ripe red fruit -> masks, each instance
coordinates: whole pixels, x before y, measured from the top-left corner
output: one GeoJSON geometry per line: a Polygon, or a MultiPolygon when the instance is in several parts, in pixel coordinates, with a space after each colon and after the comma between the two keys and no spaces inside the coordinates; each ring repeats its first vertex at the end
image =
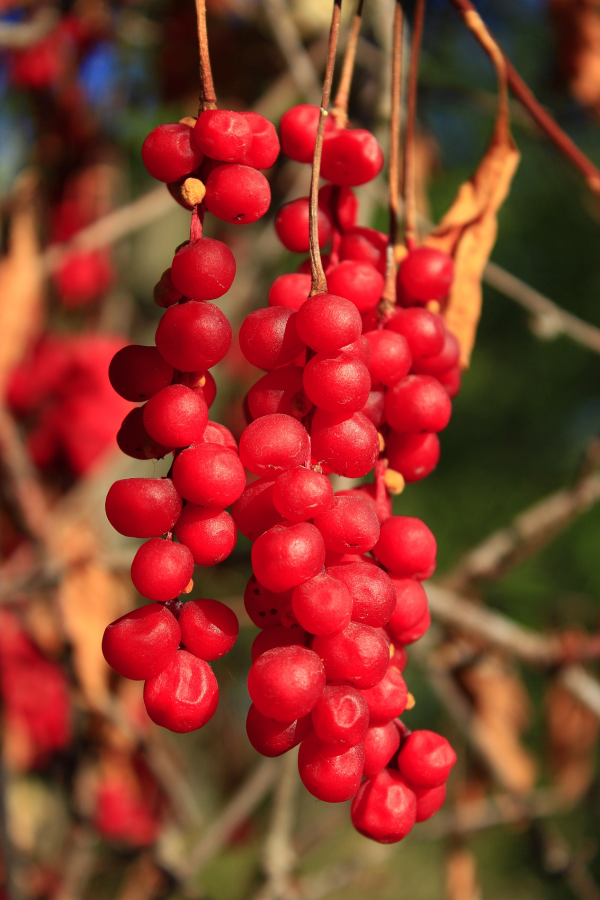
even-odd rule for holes
{"type": "Polygon", "coordinates": [[[109,257],[105,251],[73,251],[68,253],[53,276],[63,306],[70,309],[76,309],[89,303],[103,295],[111,286],[115,279],[115,273],[109,257]]]}
{"type": "Polygon", "coordinates": [[[263,116],[251,111],[241,112],[241,114],[250,126],[252,133],[252,140],[250,146],[239,160],[241,164],[258,169],[268,169],[274,164],[279,153],[280,146],[276,130],[273,124],[263,116]]]}
{"type": "Polygon", "coordinates": [[[189,549],[181,544],[154,538],[141,545],[134,557],[131,568],[131,577],[135,588],[143,596],[155,601],[164,602],[175,598],[184,591],[193,575],[194,561],[189,549]]]}
{"type": "Polygon", "coordinates": [[[321,572],[325,559],[325,547],[319,531],[311,524],[303,522],[291,525],[287,524],[276,525],[257,538],[252,549],[252,566],[257,579],[270,590],[279,593],[289,590],[321,572]]]}
{"type": "Polygon", "coordinates": [[[383,390],[371,390],[364,406],[360,411],[366,418],[374,424],[376,428],[382,425],[385,420],[384,409],[385,394],[383,390]]]}
{"type": "Polygon", "coordinates": [[[134,680],[143,680],[154,677],[166,668],[177,650],[181,637],[180,628],[177,620],[168,609],[157,603],[151,603],[130,612],[108,625],[102,640],[102,652],[109,665],[121,676],[134,680]]]}
{"type": "Polygon", "coordinates": [[[168,308],[158,326],[155,337],[157,347],[162,356],[176,369],[187,372],[195,372],[211,368],[225,356],[231,344],[232,336],[231,326],[222,311],[212,303],[192,301],[168,308]]]}
{"type": "Polygon", "coordinates": [[[331,483],[324,475],[302,466],[298,466],[287,470],[276,478],[273,489],[273,502],[276,508],[286,520],[293,522],[304,521],[325,512],[334,505],[334,495],[331,483]]]}
{"type": "Polygon", "coordinates": [[[182,506],[181,498],[170,478],[131,478],[117,481],[109,489],[105,504],[107,518],[116,531],[128,537],[146,538],[159,536],[171,530],[180,515],[182,506]]]}
{"type": "Polygon", "coordinates": [[[405,309],[397,307],[394,314],[387,323],[387,329],[404,336],[408,342],[412,357],[414,362],[437,355],[441,352],[444,345],[445,331],[444,322],[440,315],[432,313],[421,307],[412,307],[405,309]]]}
{"type": "Polygon", "coordinates": [[[277,277],[269,289],[268,300],[269,306],[280,306],[289,308],[297,311],[300,307],[308,298],[311,287],[311,275],[302,273],[291,273],[281,275],[277,277]]]}
{"type": "Polygon", "coordinates": [[[303,390],[303,369],[295,365],[287,365],[267,373],[250,388],[247,397],[248,407],[253,419],[276,413],[280,413],[300,419],[311,409],[312,405],[303,390]]]}
{"type": "Polygon", "coordinates": [[[254,749],[264,756],[273,758],[281,755],[299,744],[312,730],[312,722],[310,714],[292,722],[280,722],[265,716],[252,704],[248,712],[246,723],[246,729],[249,740],[254,749]]]}
{"type": "Polygon", "coordinates": [[[399,284],[410,295],[420,301],[441,300],[446,296],[451,286],[454,276],[454,265],[451,257],[442,251],[429,247],[419,247],[409,253],[401,263],[398,275],[399,284]]]}
{"type": "Polygon", "coordinates": [[[187,124],[170,123],[160,125],[151,131],[145,139],[141,150],[142,160],[149,174],[156,179],[163,182],[173,182],[185,177],[198,167],[205,156],[194,139],[194,130],[187,124]]]}
{"type": "Polygon", "coordinates": [[[413,360],[413,371],[416,373],[429,375],[438,377],[449,370],[454,368],[458,365],[460,356],[460,347],[455,335],[446,330],[444,337],[444,343],[441,351],[436,355],[413,360]]]}
{"type": "Polygon", "coordinates": [[[239,630],[239,625],[237,617],[231,609],[221,602],[211,599],[197,599],[186,602],[179,616],[178,622],[181,630],[181,641],[185,648],[196,656],[206,661],[212,661],[220,658],[232,649],[236,641],[239,630]]]}
{"type": "Polygon", "coordinates": [[[239,498],[245,488],[245,472],[236,452],[226,447],[216,444],[203,442],[181,452],[175,460],[172,471],[173,481],[181,496],[192,503],[211,509],[223,509],[239,498]]]}
{"type": "Polygon", "coordinates": [[[271,195],[269,184],[263,174],[246,165],[235,165],[219,165],[212,170],[206,182],[206,193],[204,202],[208,211],[220,219],[235,224],[250,224],[256,221],[266,213],[270,205],[271,195]]]}
{"type": "Polygon", "coordinates": [[[365,129],[343,129],[330,137],[323,145],[321,168],[321,176],[336,185],[353,186],[364,184],[374,179],[382,169],[384,159],[382,150],[373,134],[365,129]]]}
{"type": "Polygon", "coordinates": [[[245,537],[253,541],[269,529],[283,521],[282,515],[278,512],[273,503],[273,494],[274,478],[261,478],[247,486],[238,500],[233,504],[232,515],[237,527],[245,537]]]}
{"type": "Polygon", "coordinates": [[[359,208],[359,200],[350,187],[327,184],[319,188],[319,205],[328,211],[333,221],[342,232],[355,226],[359,208]]]}
{"type": "Polygon", "coordinates": [[[264,307],[248,315],[241,326],[239,336],[240,347],[245,357],[252,365],[268,370],[290,363],[306,348],[297,331],[297,313],[287,307],[264,307]]]}
{"type": "Polygon", "coordinates": [[[350,622],[352,613],[352,599],[346,587],[338,581],[324,573],[320,573],[294,588],[291,601],[293,613],[301,626],[311,634],[329,634],[345,629],[350,622]]]}
{"type": "Polygon", "coordinates": [[[416,819],[416,796],[397,772],[384,768],[378,775],[365,781],[361,786],[352,803],[351,816],[355,828],[364,836],[381,843],[392,843],[400,841],[411,831],[416,819]]]}
{"type": "Polygon", "coordinates": [[[376,428],[360,411],[347,418],[341,415],[316,409],[311,426],[312,457],[328,471],[354,478],[363,477],[372,469],[379,455],[379,438],[376,428]]]}
{"type": "MultiPolygon", "coordinates": [[[[284,204],[277,214],[275,221],[275,230],[280,241],[288,250],[298,253],[303,253],[309,251],[309,198],[303,197],[284,204]]],[[[323,208],[318,208],[318,232],[319,246],[323,247],[330,240],[332,232],[331,220],[323,208]]]]}
{"type": "Polygon", "coordinates": [[[260,417],[248,425],[240,439],[239,449],[240,459],[243,465],[256,475],[275,475],[293,467],[304,464],[310,456],[310,439],[304,426],[295,418],[281,414],[274,414],[260,417]]]}
{"type": "Polygon", "coordinates": [[[174,534],[180,542],[188,547],[192,554],[196,565],[205,566],[215,565],[225,559],[234,549],[237,537],[237,531],[233,518],[226,512],[200,507],[188,503],[184,508],[173,529],[174,534]]]}
{"type": "Polygon", "coordinates": [[[122,452],[134,458],[144,460],[151,458],[160,459],[170,452],[172,448],[164,447],[151,439],[146,431],[143,421],[143,407],[136,407],[129,412],[123,421],[116,436],[117,443],[122,452]]]}
{"type": "MultiPolygon", "coordinates": [[[[200,238],[186,244],[176,252],[171,265],[171,279],[173,284],[183,295],[197,301],[207,301],[216,299],[224,295],[232,285],[236,270],[235,259],[230,249],[220,241],[208,238],[200,238]]],[[[205,368],[208,366],[197,366],[194,368],[205,368]]]]}
{"type": "Polygon", "coordinates": [[[164,388],[152,397],[144,406],[143,419],[145,428],[152,439],[164,446],[175,447],[185,447],[194,442],[201,440],[208,421],[208,408],[202,397],[192,389],[180,384],[175,384],[164,388]]]}
{"type": "Polygon", "coordinates": [[[129,345],[118,351],[110,362],[108,373],[110,382],[114,390],[125,399],[134,402],[140,402],[148,399],[172,382],[174,371],[173,367],[163,359],[156,347],[148,346],[129,345]]]}
{"type": "Polygon", "coordinates": [[[248,691],[253,702],[259,711],[264,715],[282,722],[295,720],[309,714],[318,700],[325,686],[325,671],[322,663],[317,654],[305,647],[290,646],[275,648],[264,653],[252,664],[248,677],[248,691]]]}
{"type": "Polygon", "coordinates": [[[411,733],[403,744],[398,757],[398,769],[403,778],[410,784],[414,784],[417,788],[428,789],[438,787],[447,781],[450,771],[456,761],[456,755],[453,749],[444,737],[428,730],[419,730],[411,733]]]}
{"type": "Polygon", "coordinates": [[[268,590],[257,581],[256,577],[252,575],[247,583],[244,595],[244,606],[253,624],[262,629],[268,629],[281,624],[281,612],[291,604],[291,591],[277,594],[268,590]]]}
{"type": "Polygon", "coordinates": [[[336,496],[332,508],[314,518],[314,523],[321,533],[327,550],[343,553],[365,553],[372,549],[379,537],[380,528],[376,515],[369,503],[360,496],[336,496]]]}
{"type": "Polygon", "coordinates": [[[209,159],[229,162],[238,162],[251,150],[253,135],[251,124],[243,113],[228,110],[212,109],[204,111],[198,118],[194,130],[194,139],[199,147],[209,159]]]}
{"type": "Polygon", "coordinates": [[[461,372],[459,367],[456,366],[438,375],[438,379],[447,392],[450,398],[452,399],[459,393],[461,386],[461,372]]]}
{"type": "Polygon", "coordinates": [[[388,240],[388,236],[384,233],[366,227],[358,226],[349,230],[343,235],[339,249],[340,260],[354,260],[369,263],[385,277],[388,240]]]}
{"type": "Polygon", "coordinates": [[[362,329],[362,320],[356,307],[350,300],[327,293],[320,293],[311,297],[301,306],[296,315],[296,326],[301,340],[308,346],[315,350],[328,352],[338,350],[359,339],[362,329]]]}
{"type": "MultiPolygon", "coordinates": [[[[403,677],[399,670],[394,664],[390,663],[385,675],[380,682],[371,688],[361,691],[361,693],[368,705],[371,725],[383,725],[398,717],[405,711],[408,695],[407,687],[403,677]]],[[[386,765],[391,755],[382,765],[386,765]]]]}
{"type": "Polygon", "coordinates": [[[370,726],[364,738],[365,759],[364,772],[365,777],[369,778],[375,776],[385,768],[399,748],[400,744],[400,734],[394,722],[389,721],[384,724],[370,726]]]}
{"type": "Polygon", "coordinates": [[[202,442],[217,444],[237,452],[237,443],[231,432],[224,426],[219,423],[209,421],[202,438],[202,442]]]}
{"type": "Polygon", "coordinates": [[[185,650],[178,650],[169,664],[160,674],[145,682],[143,697],[148,714],[154,723],[177,733],[186,733],[202,727],[210,720],[216,710],[218,702],[218,686],[216,678],[208,664],[185,650]]]}
{"type": "Polygon", "coordinates": [[[300,745],[298,764],[300,778],[309,792],[318,799],[333,803],[349,800],[358,790],[362,775],[364,760],[364,750],[361,742],[349,748],[342,744],[325,743],[313,731],[300,745]]]}
{"type": "Polygon", "coordinates": [[[414,643],[422,637],[428,629],[431,623],[431,617],[428,609],[423,617],[415,624],[404,630],[396,629],[390,632],[393,640],[398,642],[402,645],[408,645],[414,643]]]}
{"type": "Polygon", "coordinates": [[[353,600],[352,620],[374,627],[379,627],[386,624],[392,614],[396,604],[396,595],[393,583],[385,572],[371,563],[359,562],[328,566],[327,572],[334,578],[342,582],[348,590],[353,600]]]}
{"type": "Polygon", "coordinates": [[[392,577],[396,595],[396,605],[393,613],[388,622],[388,627],[391,633],[402,632],[413,627],[422,620],[428,610],[428,603],[425,591],[420,583],[411,578],[400,578],[392,577]]]}
{"type": "Polygon", "coordinates": [[[431,818],[443,805],[446,798],[446,785],[444,784],[435,788],[427,789],[413,788],[417,800],[416,815],[416,822],[422,822],[431,818]]]}
{"type": "Polygon", "coordinates": [[[316,406],[329,412],[350,414],[359,411],[367,401],[371,385],[369,371],[362,361],[347,356],[341,351],[329,353],[318,353],[308,361],[304,370],[303,385],[307,396],[316,406]]]}
{"type": "MultiPolygon", "coordinates": [[[[320,113],[320,109],[317,105],[300,104],[287,110],[281,118],[279,127],[281,140],[281,148],[286,155],[298,162],[305,163],[311,163],[313,159],[317,131],[320,113]]],[[[338,129],[333,116],[328,116],[326,119],[325,132],[326,136],[338,129]]]]}
{"type": "Polygon", "coordinates": [[[251,649],[251,662],[254,663],[263,653],[276,648],[294,646],[300,646],[304,647],[306,644],[306,632],[299,626],[286,627],[282,625],[278,625],[259,633],[253,641],[251,649]]]}
{"type": "Polygon", "coordinates": [[[328,287],[331,293],[345,298],[353,302],[362,314],[374,308],[380,300],[384,285],[384,279],[381,274],[371,263],[348,259],[341,262],[327,273],[328,287]]]}
{"type": "Polygon", "coordinates": [[[426,477],[436,468],[440,454],[440,444],[436,433],[399,433],[391,430],[386,437],[386,443],[385,452],[391,469],[401,473],[407,483],[413,483],[426,477]]]}
{"type": "Polygon", "coordinates": [[[323,659],[328,681],[349,683],[359,689],[372,687],[382,679],[387,671],[389,658],[389,649],[387,641],[380,631],[367,625],[351,622],[343,632],[316,636],[313,642],[313,649],[323,659]]]}
{"type": "Polygon", "coordinates": [[[385,411],[387,421],[394,430],[401,433],[414,432],[438,432],[444,429],[450,420],[452,405],[447,393],[435,377],[427,375],[408,375],[389,389],[385,399],[385,411]]]}
{"type": "Polygon", "coordinates": [[[412,359],[407,341],[403,336],[386,330],[381,329],[375,331],[367,332],[364,336],[369,342],[371,353],[369,369],[373,385],[380,384],[388,386],[394,384],[407,375],[411,367],[412,359]]]}
{"type": "Polygon", "coordinates": [[[434,535],[421,519],[405,516],[392,516],[382,525],[379,540],[373,549],[374,557],[398,578],[420,578],[421,573],[428,572],[435,561],[437,545],[434,535]]]}
{"type": "Polygon", "coordinates": [[[320,699],[312,711],[311,716],[315,732],[320,739],[327,743],[343,744],[347,747],[353,746],[361,742],[367,732],[369,724],[369,712],[366,702],[359,692],[353,687],[340,685],[330,685],[325,687],[320,699]]]}

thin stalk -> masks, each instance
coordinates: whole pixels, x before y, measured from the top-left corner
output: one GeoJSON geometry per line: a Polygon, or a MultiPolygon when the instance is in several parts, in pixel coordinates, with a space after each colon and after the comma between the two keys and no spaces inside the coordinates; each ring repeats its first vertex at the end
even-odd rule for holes
{"type": "Polygon", "coordinates": [[[405,242],[410,251],[417,242],[417,218],[415,180],[416,176],[415,145],[415,132],[418,78],[419,56],[423,30],[425,7],[425,0],[417,0],[412,31],[410,63],[407,90],[407,115],[404,158],[403,184],[405,211],[405,242]]]}
{"type": "Polygon", "coordinates": [[[347,43],[341,75],[332,112],[340,128],[345,128],[348,120],[347,110],[354,68],[358,41],[361,29],[364,0],[359,0],[357,11],[353,19],[347,43]]]}
{"type": "Polygon", "coordinates": [[[316,138],[314,157],[312,167],[310,191],[309,226],[311,273],[311,289],[310,296],[327,292],[327,282],[321,259],[318,234],[318,197],[320,170],[326,118],[328,114],[335,59],[338,39],[342,0],[334,0],[326,66],[320,114],[316,138]]]}
{"type": "Polygon", "coordinates": [[[196,0],[197,25],[200,63],[200,82],[199,115],[206,110],[217,108],[216,98],[210,62],[206,20],[206,7],[205,0],[196,0]]]}

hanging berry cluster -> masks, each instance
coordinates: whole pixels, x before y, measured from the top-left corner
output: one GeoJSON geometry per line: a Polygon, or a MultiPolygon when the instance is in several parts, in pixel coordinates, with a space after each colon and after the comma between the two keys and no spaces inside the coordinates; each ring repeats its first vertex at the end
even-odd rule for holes
{"type": "Polygon", "coordinates": [[[260,115],[208,109],[196,119],[158,126],[147,136],[141,152],[149,174],[167,183],[175,198],[193,209],[190,240],[179,248],[155,290],[155,300],[166,310],[155,333],[156,347],[130,345],[117,352],[110,365],[109,378],[116,392],[129,401],[144,403],[128,413],[116,438],[122,451],[137,459],[159,459],[172,452],[175,459],[167,478],[125,478],[112,485],[106,499],[106,515],[115,529],[126,537],[149,538],[138,550],[131,566],[131,578],[139,593],[153,602],[129,613],[107,627],[102,648],[108,663],[123,677],[145,681],[144,702],[152,721],[179,733],[201,728],[214,714],[218,700],[218,683],[208,663],[228,653],[238,636],[237,617],[227,606],[213,599],[201,599],[182,604],[178,596],[191,590],[194,565],[211,566],[225,559],[235,547],[238,530],[226,509],[243,494],[246,478],[234,438],[224,426],[209,421],[209,410],[217,391],[209,370],[223,358],[231,345],[232,329],[223,312],[212,302],[230,289],[235,275],[235,257],[224,243],[201,236],[205,208],[221,219],[240,225],[254,222],[267,211],[270,201],[270,186],[259,168],[271,166],[280,152],[275,127],[260,115]]]}

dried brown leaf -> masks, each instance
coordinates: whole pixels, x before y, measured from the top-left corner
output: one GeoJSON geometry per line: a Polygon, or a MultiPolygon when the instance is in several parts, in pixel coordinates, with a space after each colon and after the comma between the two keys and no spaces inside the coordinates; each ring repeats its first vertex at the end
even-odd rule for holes
{"type": "Polygon", "coordinates": [[[486,153],[472,177],[460,187],[452,205],[439,224],[426,239],[425,245],[436,247],[453,256],[455,267],[455,276],[444,313],[446,325],[458,338],[461,349],[461,367],[468,367],[481,311],[482,297],[481,282],[483,271],[495,242],[497,231],[497,213],[507,195],[520,158],[510,130],[506,70],[503,55],[491,37],[477,13],[465,13],[465,22],[489,54],[498,74],[499,96],[498,111],[494,132],[486,153]]]}
{"type": "Polygon", "coordinates": [[[590,785],[594,772],[595,753],[600,725],[597,717],[564,687],[556,681],[551,683],[546,694],[545,703],[550,768],[557,786],[570,800],[575,801],[585,793],[590,785]]]}
{"type": "Polygon", "coordinates": [[[474,855],[467,847],[459,847],[451,850],[446,859],[446,900],[480,900],[481,894],[477,876],[477,863],[474,855]]]}
{"type": "Polygon", "coordinates": [[[571,93],[578,102],[596,115],[600,115],[600,0],[551,0],[551,12],[556,28],[559,62],[568,82],[571,93]]]}

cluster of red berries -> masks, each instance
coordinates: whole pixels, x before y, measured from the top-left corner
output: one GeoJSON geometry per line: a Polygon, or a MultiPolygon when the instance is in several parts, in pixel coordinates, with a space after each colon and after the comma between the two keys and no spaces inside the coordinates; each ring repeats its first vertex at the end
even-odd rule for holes
{"type": "MultiPolygon", "coordinates": [[[[332,182],[320,190],[320,243],[332,242],[327,271],[330,292],[309,296],[310,276],[304,272],[278,278],[270,292],[269,306],[249,314],[240,331],[240,348],[250,363],[267,371],[247,394],[246,411],[249,422],[239,441],[240,460],[258,479],[247,487],[231,511],[239,530],[252,540],[253,573],[244,596],[247,614],[263,630],[254,641],[248,687],[252,703],[246,725],[252,745],[265,756],[278,756],[300,743],[298,767],[304,784],[316,798],[335,803],[353,798],[352,821],[360,832],[380,842],[395,842],[440,808],[455,754],[445,738],[428,731],[409,732],[399,719],[410,699],[402,674],[406,661],[405,646],[421,637],[430,623],[426,597],[420,582],[434,572],[437,546],[433,534],[420,519],[393,515],[385,480],[387,461],[378,457],[386,441],[409,444],[411,452],[395,450],[393,462],[409,481],[421,478],[434,467],[430,445],[448,422],[452,403],[443,385],[421,369],[456,346],[439,316],[419,306],[400,308],[386,321],[376,312],[384,284],[386,236],[355,226],[357,201],[350,187],[370,180],[381,170],[382,154],[373,135],[361,130],[339,130],[332,124],[323,146],[323,174],[332,182]],[[376,484],[334,493],[328,473],[362,478],[375,466],[376,484]]],[[[319,110],[302,105],[287,112],[281,123],[282,149],[299,161],[312,159],[319,110]]],[[[308,250],[308,202],[307,198],[287,204],[277,217],[276,231],[288,249],[308,250]]],[[[444,297],[437,281],[423,277],[423,251],[414,249],[403,266],[402,280],[412,268],[422,274],[424,297],[418,296],[410,279],[411,304],[444,297]]]]}
{"type": "Polygon", "coordinates": [[[155,289],[156,303],[166,309],[155,334],[156,347],[128,346],[115,355],[108,373],[116,393],[131,401],[145,404],[132,410],[123,422],[117,438],[121,450],[136,459],[160,458],[173,451],[174,461],[168,477],[124,479],[113,484],[105,500],[108,520],[122,535],[150,539],[138,549],[131,567],[132,582],[140,593],[154,602],[125,615],[107,627],[102,647],[108,663],[123,677],[145,680],[144,699],[151,720],[176,732],[189,731],[203,726],[216,711],[218,684],[208,662],[220,658],[233,647],[239,630],[236,615],[216,600],[202,599],[183,604],[176,598],[190,589],[194,565],[211,566],[228,557],[235,545],[238,530],[226,508],[239,498],[245,488],[246,476],[233,436],[225,427],[209,421],[209,410],[217,390],[209,370],[225,356],[231,344],[232,330],[222,311],[211,302],[229,290],[235,274],[235,259],[225,243],[201,237],[201,202],[218,217],[240,224],[253,222],[267,210],[270,200],[269,184],[257,168],[273,165],[280,144],[272,124],[257,114],[208,109],[193,126],[185,122],[157,127],[145,140],[142,152],[149,173],[169,183],[178,198],[196,192],[191,240],[177,250],[172,264],[155,289]]]}

